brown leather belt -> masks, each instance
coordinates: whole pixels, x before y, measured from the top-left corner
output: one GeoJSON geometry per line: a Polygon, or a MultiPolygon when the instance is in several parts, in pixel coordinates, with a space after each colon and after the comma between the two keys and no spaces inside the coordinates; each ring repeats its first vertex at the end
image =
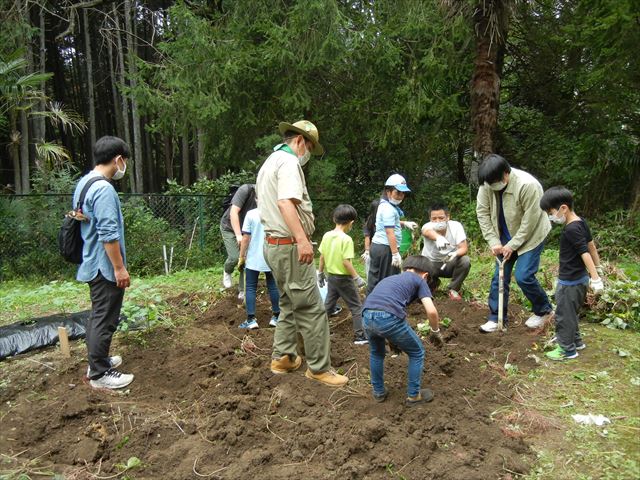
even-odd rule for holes
{"type": "Polygon", "coordinates": [[[275,245],[289,245],[296,244],[296,242],[295,238],[289,237],[276,237],[266,236],[266,240],[268,244],[275,245]]]}

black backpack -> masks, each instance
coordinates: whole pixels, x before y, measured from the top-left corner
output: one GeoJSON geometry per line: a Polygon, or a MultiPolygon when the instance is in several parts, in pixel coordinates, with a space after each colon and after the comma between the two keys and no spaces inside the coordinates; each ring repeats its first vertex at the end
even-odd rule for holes
{"type": "Polygon", "coordinates": [[[82,208],[87,193],[92,184],[101,180],[109,180],[103,176],[90,178],[84,186],[82,190],[75,210],[72,210],[65,214],[62,225],[58,234],[58,244],[60,253],[66,261],[76,264],[82,264],[83,245],[84,243],[81,234],[80,226],[82,221],[89,220],[82,214],[82,208]]]}
{"type": "Polygon", "coordinates": [[[230,206],[234,195],[240,187],[239,185],[230,185],[228,191],[227,195],[224,198],[222,202],[222,210],[224,214],[230,206]]]}

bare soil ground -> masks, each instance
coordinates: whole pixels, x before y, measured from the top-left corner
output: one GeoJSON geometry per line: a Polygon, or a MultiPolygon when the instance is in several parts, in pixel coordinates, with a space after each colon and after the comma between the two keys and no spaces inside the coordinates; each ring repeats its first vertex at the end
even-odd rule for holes
{"type": "MultiPolygon", "coordinates": [[[[187,296],[172,301],[194,319],[174,329],[158,329],[140,336],[118,335],[111,351],[124,356],[123,370],[137,375],[127,392],[119,394],[92,390],[83,378],[86,371],[84,344],[75,341],[72,360],[64,360],[54,348],[3,362],[0,399],[0,470],[29,473],[56,472],[68,479],[103,478],[176,479],[212,478],[233,479],[381,479],[385,478],[469,480],[506,479],[527,472],[534,456],[525,440],[506,431],[492,414],[516,395],[504,367],[505,361],[523,370],[535,365],[526,352],[536,337],[525,331],[521,311],[506,334],[482,335],[478,330],[487,308],[437,297],[436,304],[442,317],[454,320],[444,334],[448,344],[439,350],[425,340],[427,351],[422,384],[434,390],[434,402],[410,409],[404,405],[407,357],[387,358],[384,375],[391,394],[385,403],[373,402],[368,381],[368,346],[353,346],[350,314],[345,310],[332,321],[332,364],[350,376],[349,387],[334,390],[304,378],[305,365],[297,372],[286,375],[272,375],[269,366],[273,329],[268,329],[269,309],[265,294],[259,298],[258,320],[262,327],[245,335],[237,326],[246,316],[231,292],[201,313],[187,296]],[[136,456],[143,462],[141,467],[124,471],[128,458],[136,456]]],[[[426,321],[419,305],[410,308],[410,324],[426,321]]]]}

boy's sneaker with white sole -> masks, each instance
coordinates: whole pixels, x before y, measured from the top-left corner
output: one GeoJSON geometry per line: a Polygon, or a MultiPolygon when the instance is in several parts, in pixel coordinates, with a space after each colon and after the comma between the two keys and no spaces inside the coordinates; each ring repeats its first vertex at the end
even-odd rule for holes
{"type": "MultiPolygon", "coordinates": [[[[123,362],[123,360],[121,356],[115,355],[117,356],[110,356],[109,358],[110,368],[116,368],[120,366],[123,362]]],[[[90,368],[88,365],[87,369],[87,373],[86,374],[87,378],[90,378],[90,368]]]]}
{"type": "Polygon", "coordinates": [[[101,377],[89,382],[90,386],[98,389],[102,388],[107,389],[118,389],[126,387],[134,380],[134,374],[125,374],[120,372],[115,369],[111,368],[101,377]]]}
{"type": "Polygon", "coordinates": [[[250,318],[252,319],[248,319],[239,325],[238,328],[242,329],[246,329],[250,330],[259,328],[259,326],[255,318],[250,318]]]}
{"type": "Polygon", "coordinates": [[[279,315],[273,314],[269,322],[269,326],[272,327],[276,327],[279,320],[279,315]]]}
{"type": "MultiPolygon", "coordinates": [[[[492,333],[498,330],[498,326],[497,322],[490,320],[484,324],[480,326],[480,328],[481,332],[486,333],[492,333]]],[[[506,329],[506,325],[504,328],[506,329]]]]}

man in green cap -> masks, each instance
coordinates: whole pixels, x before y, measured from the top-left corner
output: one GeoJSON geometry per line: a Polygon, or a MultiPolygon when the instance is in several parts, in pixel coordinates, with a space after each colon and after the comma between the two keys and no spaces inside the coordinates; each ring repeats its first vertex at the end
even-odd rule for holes
{"type": "Polygon", "coordinates": [[[304,120],[291,124],[285,122],[279,123],[279,130],[283,137],[283,143],[276,146],[259,171],[256,186],[258,208],[265,232],[265,258],[275,278],[280,294],[280,317],[275,330],[271,368],[272,373],[283,374],[297,370],[303,361],[297,352],[297,342],[298,334],[302,335],[308,369],[304,375],[329,386],[339,387],[348,383],[348,377],[335,373],[330,364],[329,322],[317,284],[313,247],[310,240],[315,228],[311,202],[307,190],[302,168],[309,160],[311,155],[322,155],[325,151],[320,143],[318,130],[311,122],[304,120]]]}

